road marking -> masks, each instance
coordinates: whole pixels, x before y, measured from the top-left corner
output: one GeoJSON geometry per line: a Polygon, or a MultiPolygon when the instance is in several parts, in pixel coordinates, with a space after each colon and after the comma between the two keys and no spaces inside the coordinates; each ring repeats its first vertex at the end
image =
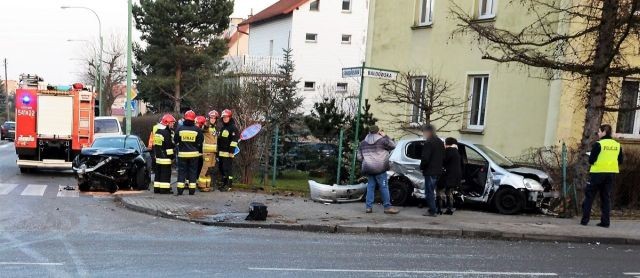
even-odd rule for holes
{"type": "Polygon", "coordinates": [[[30,184],[22,191],[21,195],[26,196],[43,196],[44,193],[47,187],[47,185],[40,185],[34,184],[30,184]]]}
{"type": "Polygon", "coordinates": [[[0,195],[6,195],[10,192],[17,187],[17,184],[0,184],[0,195]]]}
{"type": "Polygon", "coordinates": [[[61,266],[65,264],[63,263],[42,263],[24,262],[0,262],[0,265],[32,265],[51,266],[61,266]]]}
{"type": "Polygon", "coordinates": [[[637,277],[640,277],[640,272],[636,272],[632,273],[622,273],[625,275],[637,277]]]}
{"type": "Polygon", "coordinates": [[[357,269],[316,269],[294,268],[248,268],[249,270],[264,271],[277,271],[300,272],[331,272],[338,273],[336,272],[349,273],[384,273],[407,274],[430,274],[453,275],[482,275],[505,276],[559,276],[555,273],[537,272],[493,272],[471,271],[431,271],[409,270],[379,270],[357,269]]]}
{"type": "Polygon", "coordinates": [[[75,190],[67,190],[63,189],[67,186],[59,185],[58,190],[57,197],[79,197],[79,191],[75,190]]]}

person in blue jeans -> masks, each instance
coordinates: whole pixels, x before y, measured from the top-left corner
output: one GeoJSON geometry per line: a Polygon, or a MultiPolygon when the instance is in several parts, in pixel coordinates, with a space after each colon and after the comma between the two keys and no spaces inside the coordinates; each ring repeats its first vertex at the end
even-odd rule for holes
{"type": "Polygon", "coordinates": [[[428,211],[422,215],[426,216],[437,217],[437,211],[435,197],[438,178],[443,174],[443,165],[445,149],[443,141],[436,135],[436,130],[434,126],[430,124],[428,124],[422,127],[424,137],[426,140],[423,146],[420,167],[421,170],[425,179],[425,197],[428,207],[428,211]]]}
{"type": "Polygon", "coordinates": [[[369,127],[370,131],[363,141],[359,145],[357,156],[358,160],[362,162],[361,173],[367,176],[368,180],[365,213],[373,213],[373,208],[374,196],[376,185],[378,185],[383,199],[384,213],[389,214],[397,214],[399,210],[391,206],[387,175],[386,171],[389,170],[389,158],[390,152],[395,148],[396,144],[375,125],[369,127]]]}

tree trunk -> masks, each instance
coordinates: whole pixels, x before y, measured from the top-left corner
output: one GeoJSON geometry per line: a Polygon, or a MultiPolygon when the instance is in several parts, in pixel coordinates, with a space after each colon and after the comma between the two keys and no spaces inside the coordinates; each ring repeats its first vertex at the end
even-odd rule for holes
{"type": "Polygon", "coordinates": [[[175,74],[174,95],[174,112],[178,114],[180,113],[181,105],[181,83],[182,71],[182,67],[180,63],[176,64],[175,74]]]}
{"type": "Polygon", "coordinates": [[[575,177],[574,186],[585,187],[588,180],[588,171],[589,167],[588,158],[586,152],[590,151],[591,146],[597,138],[596,133],[601,125],[605,107],[607,87],[609,80],[608,70],[613,56],[615,55],[614,51],[617,14],[619,4],[619,0],[605,0],[602,4],[602,10],[596,48],[594,58],[593,68],[594,74],[590,76],[589,90],[586,97],[586,103],[585,120],[583,128],[583,132],[578,151],[575,169],[575,177]]]}

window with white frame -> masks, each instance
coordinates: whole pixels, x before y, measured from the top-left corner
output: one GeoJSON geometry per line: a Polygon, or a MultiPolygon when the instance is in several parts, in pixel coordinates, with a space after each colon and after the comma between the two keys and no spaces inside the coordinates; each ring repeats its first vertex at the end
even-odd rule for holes
{"type": "Polygon", "coordinates": [[[485,19],[494,18],[495,16],[495,0],[477,0],[478,8],[478,19],[485,19]]]}
{"type": "Polygon", "coordinates": [[[317,36],[319,36],[315,33],[306,33],[305,38],[306,42],[317,42],[317,36]]]}
{"type": "Polygon", "coordinates": [[[425,91],[426,79],[423,77],[417,77],[413,79],[413,84],[411,97],[415,100],[412,108],[411,117],[411,123],[416,124],[422,124],[424,119],[424,115],[423,104],[425,97],[425,91]]]}
{"type": "Polygon", "coordinates": [[[489,75],[473,75],[469,77],[469,111],[468,115],[467,128],[471,129],[480,130],[484,129],[485,124],[486,104],[487,97],[488,91],[489,75]]]}
{"type": "Polygon", "coordinates": [[[348,89],[348,83],[344,82],[338,82],[336,85],[336,91],[339,92],[346,92],[348,89]]]}
{"type": "Polygon", "coordinates": [[[351,10],[351,0],[342,0],[342,11],[345,12],[350,12],[351,10]]]}
{"type": "Polygon", "coordinates": [[[341,43],[344,44],[351,44],[351,38],[352,36],[348,34],[343,34],[341,37],[341,43]]]}
{"type": "Polygon", "coordinates": [[[640,106],[640,80],[624,80],[622,85],[620,99],[620,108],[622,111],[618,112],[616,131],[617,133],[626,137],[633,137],[640,138],[640,111],[636,110],[633,110],[633,108],[640,106]]]}
{"type": "Polygon", "coordinates": [[[429,25],[433,23],[433,13],[434,1],[436,0],[419,0],[420,7],[419,12],[419,20],[418,25],[424,26],[425,25],[429,25]]]}
{"type": "Polygon", "coordinates": [[[320,0],[315,0],[310,3],[310,11],[319,11],[319,8],[320,0]]]}
{"type": "Polygon", "coordinates": [[[304,90],[308,91],[312,91],[315,90],[315,82],[313,81],[305,81],[304,84],[304,90]]]}

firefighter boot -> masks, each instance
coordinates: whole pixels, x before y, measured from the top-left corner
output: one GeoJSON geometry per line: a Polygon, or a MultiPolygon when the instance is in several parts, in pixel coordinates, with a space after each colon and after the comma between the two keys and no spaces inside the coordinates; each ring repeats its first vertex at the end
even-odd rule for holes
{"type": "Polygon", "coordinates": [[[206,177],[200,177],[198,180],[197,186],[200,192],[210,192],[211,190],[211,184],[210,186],[211,181],[210,178],[206,177]]]}
{"type": "Polygon", "coordinates": [[[184,183],[178,182],[177,185],[177,194],[178,196],[183,195],[183,193],[185,185],[184,183]]]}
{"type": "Polygon", "coordinates": [[[219,184],[218,188],[220,192],[224,192],[227,191],[226,188],[227,182],[227,178],[228,177],[224,176],[223,175],[222,180],[219,184]]]}
{"type": "Polygon", "coordinates": [[[190,181],[189,186],[189,195],[194,195],[195,193],[195,192],[197,185],[196,183],[191,183],[190,181]]]}

